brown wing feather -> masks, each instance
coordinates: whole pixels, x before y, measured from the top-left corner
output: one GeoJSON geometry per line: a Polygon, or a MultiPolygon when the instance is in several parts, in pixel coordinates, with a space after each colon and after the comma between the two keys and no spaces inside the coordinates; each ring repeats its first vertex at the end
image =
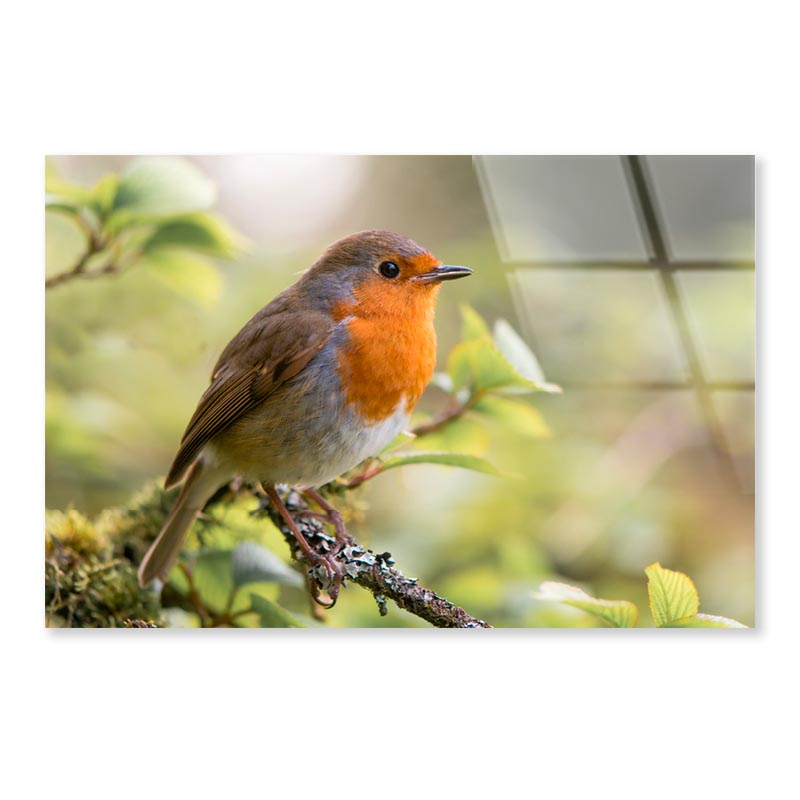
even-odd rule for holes
{"type": "Polygon", "coordinates": [[[260,404],[280,385],[300,372],[326,343],[331,335],[331,321],[327,315],[306,311],[300,313],[287,311],[274,301],[263,309],[236,335],[223,352],[215,366],[211,384],[201,398],[182,438],[180,447],[165,482],[167,488],[177,484],[205,444],[240,417],[260,404]]]}

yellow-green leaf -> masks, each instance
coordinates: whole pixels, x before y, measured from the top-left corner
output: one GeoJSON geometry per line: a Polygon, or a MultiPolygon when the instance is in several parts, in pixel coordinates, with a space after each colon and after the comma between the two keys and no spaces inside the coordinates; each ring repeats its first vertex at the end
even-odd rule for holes
{"type": "Polygon", "coordinates": [[[698,613],[694,615],[675,620],[668,627],[683,628],[746,628],[749,627],[733,619],[719,616],[698,613]]]}
{"type": "Polygon", "coordinates": [[[68,182],[57,176],[47,175],[45,183],[45,193],[59,198],[72,205],[84,205],[89,202],[91,195],[90,191],[84,187],[68,182]]]}
{"type": "Polygon", "coordinates": [[[484,396],[473,406],[473,410],[509,426],[522,435],[538,438],[548,438],[553,434],[539,411],[523,400],[512,399],[494,394],[484,396]]]}
{"type": "Polygon", "coordinates": [[[476,415],[464,415],[450,420],[437,430],[419,436],[410,443],[413,449],[423,451],[461,452],[482,457],[488,450],[490,445],[490,438],[486,427],[476,415]]]}
{"type": "Polygon", "coordinates": [[[300,587],[304,585],[302,577],[276,554],[256,542],[246,541],[240,543],[234,550],[232,556],[232,572],[234,584],[238,587],[249,583],[264,582],[271,582],[300,587]]]}
{"type": "Polygon", "coordinates": [[[68,199],[58,195],[50,194],[45,194],[45,207],[47,211],[52,211],[64,213],[74,216],[79,214],[80,204],[75,201],[68,199]]]}
{"type": "Polygon", "coordinates": [[[691,579],[684,573],[663,568],[659,563],[655,562],[644,569],[648,579],[648,593],[650,609],[657,627],[669,627],[677,620],[697,614],[699,607],[699,597],[695,586],[691,579]]]}
{"type": "Polygon", "coordinates": [[[464,304],[460,307],[462,319],[462,340],[467,341],[484,338],[490,338],[490,331],[484,319],[469,305],[464,304]]]}
{"type": "Polygon", "coordinates": [[[144,244],[144,252],[150,252],[167,248],[185,248],[228,259],[236,255],[244,243],[242,238],[228,225],[219,218],[207,213],[198,213],[168,219],[160,224],[144,244]]]}
{"type": "Polygon", "coordinates": [[[93,187],[90,193],[88,204],[100,219],[104,219],[111,210],[116,196],[118,185],[118,177],[113,174],[107,174],[98,181],[93,187]]]}
{"type": "Polygon", "coordinates": [[[254,593],[250,593],[251,608],[260,616],[260,626],[264,628],[273,628],[304,627],[299,621],[285,609],[273,601],[261,595],[254,593]]]}
{"type": "Polygon", "coordinates": [[[451,352],[448,361],[448,370],[455,389],[467,388],[471,391],[487,391],[512,386],[533,390],[537,386],[519,375],[489,339],[473,339],[459,343],[451,352]]]}
{"type": "Polygon", "coordinates": [[[428,463],[454,466],[499,477],[507,476],[487,460],[470,454],[446,452],[422,452],[410,452],[397,454],[383,462],[383,471],[410,464],[428,463]]]}
{"type": "Polygon", "coordinates": [[[506,320],[498,319],[494,327],[494,341],[499,350],[519,374],[531,381],[542,384],[546,382],[544,374],[535,355],[526,343],[506,320]]]}
{"type": "Polygon", "coordinates": [[[141,261],[142,269],[147,271],[157,280],[179,294],[189,298],[205,308],[211,308],[219,298],[223,285],[222,278],[216,266],[204,257],[177,250],[160,250],[149,254],[141,261]]]}
{"type": "Polygon", "coordinates": [[[174,590],[183,595],[187,595],[190,589],[189,581],[185,573],[178,563],[174,564],[167,577],[167,582],[174,590]]]}
{"type": "Polygon", "coordinates": [[[638,609],[633,603],[623,600],[610,600],[592,597],[580,588],[559,582],[548,581],[541,584],[538,591],[534,595],[536,599],[563,603],[587,612],[601,619],[613,627],[634,627],[638,617],[638,609]]]}
{"type": "Polygon", "coordinates": [[[482,338],[461,342],[451,351],[448,361],[448,372],[452,378],[454,389],[468,388],[472,393],[502,390],[512,390],[558,392],[560,387],[550,384],[533,381],[521,375],[508,361],[490,338],[482,338]]]}
{"type": "Polygon", "coordinates": [[[215,550],[198,553],[192,571],[192,575],[194,586],[204,606],[215,613],[221,613],[224,609],[232,592],[235,588],[232,569],[232,550],[215,550]]]}
{"type": "Polygon", "coordinates": [[[215,200],[216,190],[213,182],[191,163],[184,159],[172,157],[156,158],[148,157],[135,160],[121,175],[113,206],[114,214],[125,214],[127,220],[133,215],[165,215],[182,214],[209,208],[215,200]]]}

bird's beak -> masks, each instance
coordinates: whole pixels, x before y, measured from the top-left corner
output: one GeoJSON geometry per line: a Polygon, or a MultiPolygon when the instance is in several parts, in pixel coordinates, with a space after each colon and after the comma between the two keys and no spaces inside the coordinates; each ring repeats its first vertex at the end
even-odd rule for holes
{"type": "Polygon", "coordinates": [[[472,269],[463,266],[441,265],[432,270],[415,276],[413,280],[423,283],[431,283],[457,279],[472,274],[472,269]]]}

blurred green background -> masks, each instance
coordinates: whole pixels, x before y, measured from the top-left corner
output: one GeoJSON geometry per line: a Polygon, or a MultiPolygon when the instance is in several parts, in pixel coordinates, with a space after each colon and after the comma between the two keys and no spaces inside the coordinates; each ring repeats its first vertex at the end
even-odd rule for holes
{"type": "MultiPolygon", "coordinates": [[[[467,418],[452,435],[456,448],[481,454],[522,479],[506,480],[434,465],[404,467],[378,477],[359,490],[365,513],[350,525],[357,539],[379,551],[390,550],[402,571],[496,626],[589,626],[597,623],[581,611],[534,599],[540,581],[551,579],[582,585],[597,596],[632,600],[647,607],[643,568],[654,561],[689,573],[697,585],[703,609],[754,624],[753,368],[753,271],[717,269],[717,262],[752,263],[752,194],[747,163],[648,160],[673,259],[709,265],[677,273],[678,294],[708,382],[717,381],[702,405],[668,298],[655,272],[629,268],[651,257],[620,160],[601,156],[602,164],[580,159],[446,156],[236,156],[188,157],[217,187],[215,210],[248,240],[244,255],[231,261],[198,257],[165,269],[146,259],[121,275],[67,282],[46,291],[46,504],[51,509],[74,507],[89,515],[126,502],[144,483],[165,473],[220,350],[252,314],[293,281],[331,241],[360,229],[383,228],[409,235],[447,263],[471,265],[475,276],[444,287],[437,315],[440,370],[460,336],[459,304],[469,303],[491,323],[503,317],[526,337],[549,379],[563,385],[564,394],[531,396],[549,429],[549,436],[527,436],[500,420],[487,426],[467,418]]],[[[380,618],[370,594],[355,586],[344,591],[326,622],[332,626],[426,626],[390,603],[388,617],[380,618]]],[[[82,233],[67,216],[46,213],[46,272],[49,277],[72,267],[86,245],[82,233]]],[[[88,186],[110,172],[120,172],[134,160],[126,156],[53,156],[47,163],[65,179],[88,186]]],[[[236,536],[258,535],[282,557],[289,555],[280,537],[231,512],[236,536]]],[[[441,407],[442,393],[430,387],[420,406],[421,415],[441,407]]]]}

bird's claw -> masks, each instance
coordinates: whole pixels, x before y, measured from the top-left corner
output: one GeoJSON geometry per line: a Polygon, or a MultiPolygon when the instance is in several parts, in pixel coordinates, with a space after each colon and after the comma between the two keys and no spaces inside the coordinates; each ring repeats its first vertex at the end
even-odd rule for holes
{"type": "Polygon", "coordinates": [[[337,548],[334,552],[318,555],[308,573],[310,593],[315,602],[327,609],[331,608],[335,605],[346,575],[344,564],[338,557],[342,548],[337,548]],[[320,595],[321,590],[325,592],[330,599],[330,603],[323,602],[320,595]]]}
{"type": "Polygon", "coordinates": [[[331,508],[330,510],[324,511],[315,511],[311,509],[303,509],[295,512],[295,518],[304,519],[312,519],[321,523],[328,523],[333,529],[335,534],[337,546],[336,551],[341,551],[344,547],[354,545],[354,538],[347,533],[342,515],[335,509],[331,508]]]}
{"type": "Polygon", "coordinates": [[[295,519],[306,520],[310,519],[320,523],[328,523],[333,529],[336,537],[333,541],[322,533],[320,529],[315,530],[316,537],[326,539],[332,547],[324,554],[315,551],[308,577],[311,596],[317,604],[325,608],[331,608],[335,605],[341,588],[347,575],[344,553],[345,548],[354,546],[354,539],[346,531],[341,514],[330,506],[322,512],[309,509],[303,509],[295,512],[295,519]],[[320,596],[320,591],[324,591],[330,599],[330,603],[324,602],[320,596]]]}

